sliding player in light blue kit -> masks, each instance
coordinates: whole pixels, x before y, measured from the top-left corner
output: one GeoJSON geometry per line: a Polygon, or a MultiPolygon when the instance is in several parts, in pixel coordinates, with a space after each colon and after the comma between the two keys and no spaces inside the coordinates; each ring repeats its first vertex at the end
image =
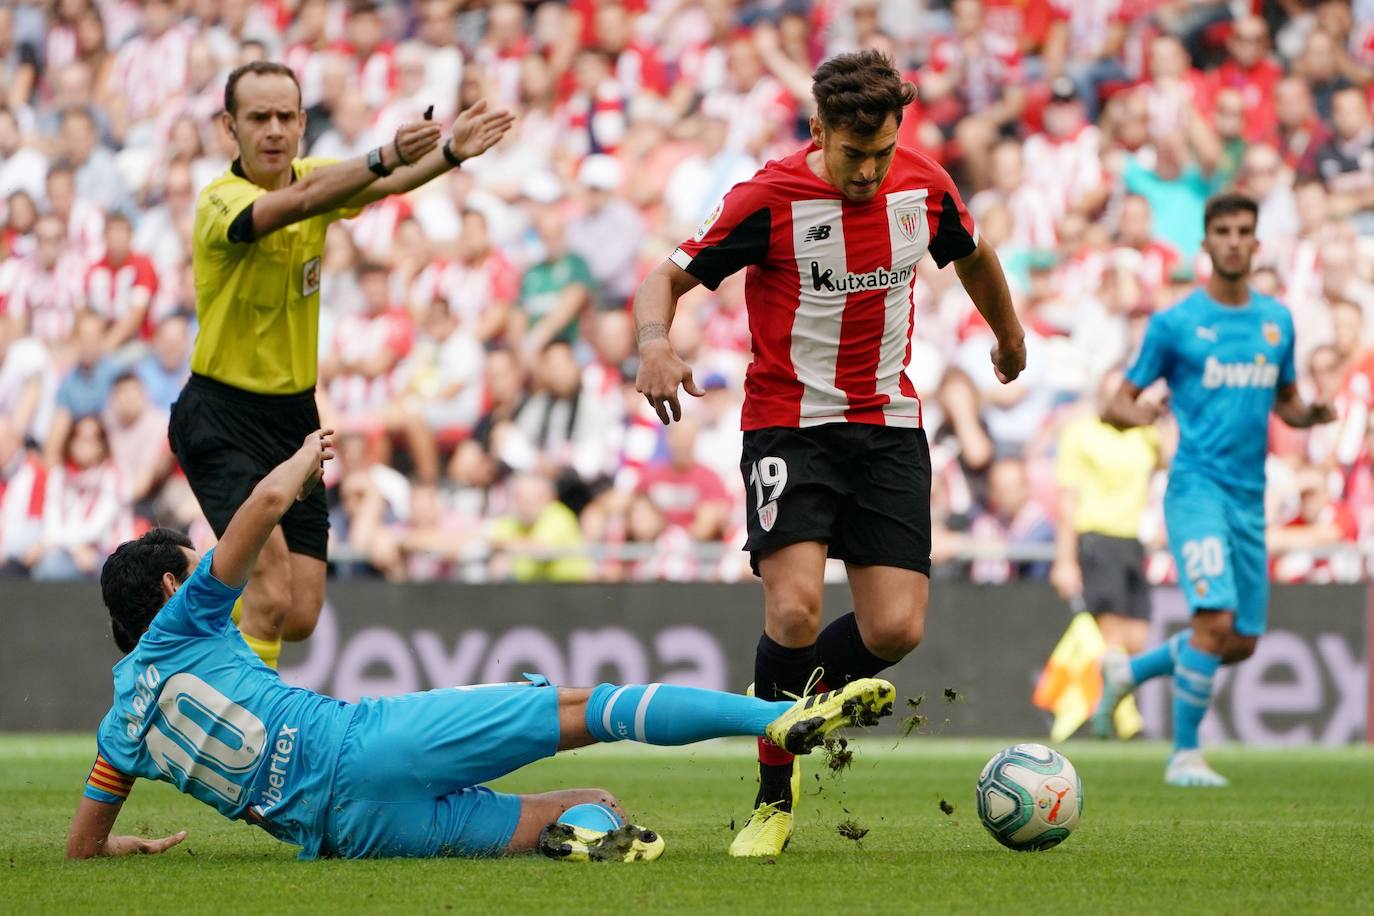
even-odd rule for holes
{"type": "Polygon", "coordinates": [[[98,755],[66,840],[69,858],[161,852],[185,839],[185,832],[155,840],[109,835],[135,777],[168,781],[232,819],[242,819],[301,849],[301,857],[423,857],[491,855],[539,850],[552,857],[573,860],[643,861],[658,858],[665,844],[655,832],[626,823],[615,799],[602,789],[577,789],[519,796],[498,793],[479,785],[560,750],[623,739],[673,746],[721,736],[765,736],[794,753],[808,753],[834,728],[872,724],[891,712],[896,690],[876,678],[852,682],[843,689],[790,702],[773,702],[701,689],[655,684],[571,689],[535,683],[452,688],[351,704],[287,685],[250,650],[229,617],[263,546],[284,512],[316,485],[333,451],[330,430],[310,435],[299,451],[261,480],[231,520],[216,548],[199,557],[180,533],[161,528],[120,546],[103,567],[101,585],[117,645],[128,655],[114,667],[114,703],[97,732],[98,755]]]}
{"type": "Polygon", "coordinates": [[[1133,659],[1118,651],[1103,656],[1103,698],[1092,720],[1096,733],[1110,735],[1112,714],[1120,700],[1146,679],[1172,673],[1175,749],[1166,769],[1165,782],[1178,786],[1226,786],[1228,781],[1209,767],[1198,749],[1198,729],[1211,699],[1217,667],[1250,658],[1267,623],[1268,585],[1264,508],[1265,466],[1270,410],[1292,427],[1306,427],[1335,419],[1328,404],[1305,404],[1295,385],[1293,321],[1286,306],[1249,288],[1250,264],[1258,246],[1255,236],[1258,208],[1253,200],[1238,194],[1223,194],[1208,201],[1204,217],[1204,248],[1213,265],[1206,285],[1150,320],[1140,352],[1122,384],[1105,409],[1102,419],[1120,428],[1153,424],[1163,408],[1156,402],[1139,400],[1140,392],[1160,378],[1167,382],[1180,437],[1165,499],[1166,524],[1181,583],[1192,613],[1192,627],[1133,659]]]}

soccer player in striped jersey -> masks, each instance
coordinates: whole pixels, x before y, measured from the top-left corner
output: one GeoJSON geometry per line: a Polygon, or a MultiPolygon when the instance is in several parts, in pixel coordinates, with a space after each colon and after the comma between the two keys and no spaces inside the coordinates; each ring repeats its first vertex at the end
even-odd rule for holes
{"type": "Polygon", "coordinates": [[[623,739],[669,746],[729,735],[766,735],[795,753],[808,753],[836,728],[871,724],[890,713],[896,690],[887,682],[871,678],[791,702],[776,702],[701,689],[659,684],[562,688],[534,676],[529,683],[463,687],[347,703],[285,684],[252,652],[231,619],[231,610],[284,512],[313,491],[333,453],[332,432],[320,429],[254,487],[214,549],[199,557],[181,533],[159,528],[120,546],[102,568],[101,584],[116,643],[127,654],[113,669],[114,699],[96,734],[98,754],[67,837],[70,858],[162,852],[186,838],[184,831],[158,840],[110,834],[135,777],[166,781],[232,819],[244,820],[301,849],[301,858],[428,857],[487,855],[533,851],[572,861],[657,859],[665,847],[662,836],[625,822],[612,794],[600,789],[575,789],[520,796],[494,792],[481,784],[561,750],[623,739]]]}
{"type": "MultiPolygon", "coordinates": [[[[914,268],[928,252],[939,268],[954,262],[958,277],[997,338],[990,356],[999,380],[1011,384],[1025,366],[1024,337],[995,251],[978,236],[950,176],[927,156],[896,145],[902,113],[916,95],[883,54],[866,51],[832,57],[812,75],[817,114],[811,118],[812,143],[732,188],[699,229],[644,281],[635,305],[641,366],[637,384],[664,424],[681,418],[678,387],[697,397],[704,394],[669,343],[668,332],[679,297],[701,283],[714,290],[727,275],[746,268],[746,300],[754,356],[745,379],[741,470],[747,494],[748,552],[765,591],[765,626],[755,654],[755,688],[759,698],[774,699],[803,692],[818,666],[828,687],[877,674],[908,654],[923,637],[930,568],[930,457],[917,393],[904,371],[911,355],[914,268]],[[845,560],[855,608],[821,630],[821,600],[826,556],[845,560]]],[[[776,856],[791,838],[799,772],[792,754],[760,741],[760,784],[752,817],[730,847],[734,856],[776,856]]]]}

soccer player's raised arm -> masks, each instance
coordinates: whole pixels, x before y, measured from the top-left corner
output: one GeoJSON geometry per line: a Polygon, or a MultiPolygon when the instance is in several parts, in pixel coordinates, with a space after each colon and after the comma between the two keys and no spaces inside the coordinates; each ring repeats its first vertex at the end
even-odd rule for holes
{"type": "Polygon", "coordinates": [[[675,354],[669,341],[669,332],[679,298],[699,284],[698,279],[671,261],[665,261],[646,278],[636,294],[634,308],[637,341],[641,360],[635,387],[654,408],[663,424],[681,419],[681,408],[678,398],[679,385],[696,398],[705,394],[694,380],[691,368],[675,354]]]}
{"type": "Polygon", "coordinates": [[[256,563],[258,555],[276,525],[295,501],[304,499],[323,476],[324,462],[334,457],[333,430],[321,429],[307,437],[299,450],[260,481],[232,518],[214,551],[211,572],[219,581],[233,588],[244,587],[256,563]]]}
{"type": "MultiPolygon", "coordinates": [[[[361,156],[313,169],[300,180],[258,196],[251,205],[250,237],[238,241],[251,241],[288,225],[346,206],[355,195],[378,181],[378,174],[369,166],[369,156],[361,156]]],[[[384,144],[378,150],[381,168],[389,172],[409,162],[417,162],[433,151],[441,135],[440,126],[431,122],[419,122],[400,126],[392,143],[384,144]]]]}
{"type": "Polygon", "coordinates": [[[1004,385],[1014,380],[1026,366],[1024,331],[1017,316],[1001,265],[994,249],[981,238],[971,253],[954,261],[954,266],[962,285],[980,313],[988,323],[997,341],[990,354],[997,377],[1004,385]]]}

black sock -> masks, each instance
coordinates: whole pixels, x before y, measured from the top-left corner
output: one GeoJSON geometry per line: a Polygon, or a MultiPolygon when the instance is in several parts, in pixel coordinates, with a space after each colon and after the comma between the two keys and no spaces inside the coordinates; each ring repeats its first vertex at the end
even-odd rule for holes
{"type": "MultiPolygon", "coordinates": [[[[765,633],[761,637],[756,650],[755,671],[755,696],[768,700],[788,700],[788,694],[801,695],[817,663],[814,645],[798,648],[788,648],[777,643],[765,633]]],[[[791,810],[791,763],[773,763],[760,761],[760,784],[756,805],[767,802],[777,803],[785,810],[791,810]]]]}
{"type": "Polygon", "coordinates": [[[855,679],[872,677],[885,670],[894,663],[873,654],[864,643],[854,614],[850,613],[835,620],[820,633],[815,647],[817,664],[824,668],[824,680],[829,689],[837,689],[855,679]]]}

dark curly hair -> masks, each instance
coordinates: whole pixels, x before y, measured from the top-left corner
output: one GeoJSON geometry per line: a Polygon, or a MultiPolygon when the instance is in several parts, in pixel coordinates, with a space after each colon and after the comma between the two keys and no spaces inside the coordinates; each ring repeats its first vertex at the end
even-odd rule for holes
{"type": "Polygon", "coordinates": [[[889,114],[894,115],[900,125],[904,109],[915,100],[917,89],[911,82],[903,80],[890,58],[874,49],[836,55],[823,63],[813,72],[813,93],[817,106],[818,119],[827,130],[841,129],[850,130],[862,135],[871,135],[883,126],[889,114]]]}
{"type": "Polygon", "coordinates": [[[170,573],[180,582],[184,582],[191,572],[189,560],[182,548],[192,548],[191,540],[182,532],[166,528],[154,528],[139,538],[122,543],[105,563],[101,573],[102,597],[110,615],[114,640],[121,651],[127,653],[133,650],[142,634],[165,602],[161,585],[163,574],[170,573]]]}

